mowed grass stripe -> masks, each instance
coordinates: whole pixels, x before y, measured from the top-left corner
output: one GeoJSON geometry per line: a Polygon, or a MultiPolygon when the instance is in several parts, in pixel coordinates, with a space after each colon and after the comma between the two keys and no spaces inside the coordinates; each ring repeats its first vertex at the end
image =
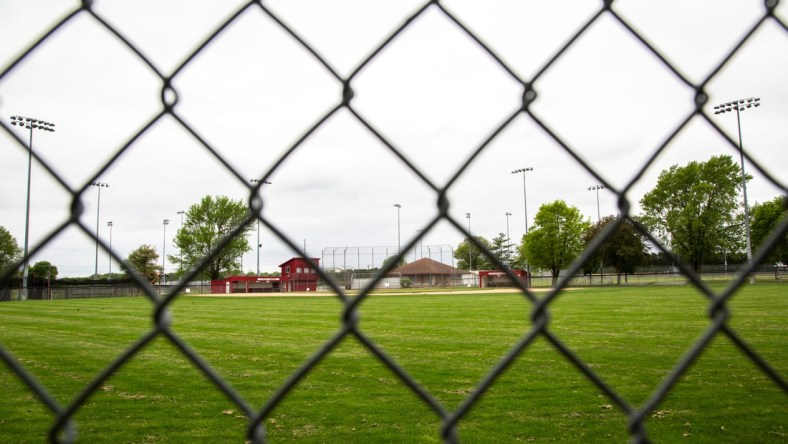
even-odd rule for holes
{"type": "MultiPolygon", "coordinates": [[[[512,294],[374,296],[361,303],[359,329],[380,346],[449,410],[457,407],[484,376],[531,327],[531,306],[520,295],[512,294]]],[[[634,406],[644,402],[708,326],[708,301],[689,287],[626,287],[568,291],[549,306],[550,330],[634,406]]],[[[172,327],[253,406],[261,406],[288,376],[340,329],[343,307],[335,298],[307,297],[241,298],[180,297],[172,306],[172,327]]],[[[439,442],[440,420],[356,339],[348,338],[304,379],[266,421],[269,442],[439,442]]],[[[176,348],[160,337],[108,380],[75,417],[85,442],[173,442],[200,441],[243,442],[247,420],[176,348]]],[[[460,424],[462,442],[560,441],[583,442],[606,440],[627,441],[627,418],[547,342],[540,338],[521,355],[460,424]]],[[[62,403],[67,403],[105,366],[152,327],[151,302],[141,298],[0,303],[0,344],[20,360],[62,403]]],[[[701,442],[786,442],[788,407],[785,394],[724,338],[718,336],[647,422],[654,442],[673,442],[689,438],[701,442]]],[[[731,301],[731,326],[784,376],[788,368],[788,294],[781,284],[746,286],[731,301]]],[[[0,372],[0,389],[6,394],[0,404],[0,442],[42,442],[53,419],[5,367],[0,372]]]]}

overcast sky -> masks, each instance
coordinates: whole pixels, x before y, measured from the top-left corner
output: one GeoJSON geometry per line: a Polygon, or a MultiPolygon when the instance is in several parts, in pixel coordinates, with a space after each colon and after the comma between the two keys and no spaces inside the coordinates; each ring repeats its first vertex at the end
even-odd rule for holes
{"type": "MultiPolygon", "coordinates": [[[[172,83],[177,95],[176,113],[238,173],[234,175],[173,118],[167,116],[153,125],[98,178],[107,188],[92,187],[85,190],[82,221],[94,231],[98,214],[99,237],[109,242],[108,220],[113,222],[112,246],[122,258],[144,243],[175,254],[171,240],[180,224],[180,212],[209,194],[248,200],[248,179],[263,177],[302,135],[341,101],[342,83],[258,7],[251,7],[177,75],[172,83]]],[[[33,147],[74,190],[80,189],[162,110],[161,81],[148,66],[87,12],[80,13],[9,73],[6,69],[43,33],[80,5],[77,1],[2,0],[0,8],[0,114],[4,125],[27,142],[28,132],[7,125],[14,114],[55,122],[57,132],[34,132],[33,147]]],[[[474,151],[519,108],[523,88],[434,4],[353,78],[353,108],[438,187],[443,187],[474,151]]],[[[329,247],[376,247],[375,266],[397,248],[397,204],[401,204],[399,227],[404,247],[436,214],[437,193],[405,165],[345,108],[331,117],[271,174],[263,189],[265,217],[315,258],[329,247]]],[[[694,91],[607,13],[533,84],[538,96],[530,110],[612,186],[622,189],[693,109],[694,91]]],[[[528,225],[541,205],[561,198],[592,220],[618,212],[616,198],[607,188],[597,194],[588,187],[601,183],[528,116],[521,113],[491,142],[449,191],[452,217],[476,234],[491,238],[509,228],[511,237],[518,241],[525,231],[523,176],[511,171],[526,167],[528,225]]],[[[779,196],[788,180],[788,32],[769,20],[705,87],[711,98],[707,107],[739,98],[760,97],[762,105],[741,114],[745,150],[783,184],[777,187],[748,163],[750,205],[779,196]]],[[[763,0],[655,1],[616,1],[613,7],[692,83],[705,80],[762,15],[763,0]]],[[[494,1],[441,1],[521,78],[529,82],[584,23],[597,13],[602,1],[494,1]]],[[[340,76],[348,76],[424,1],[296,1],[265,1],[268,8],[312,46],[340,76]]],[[[98,1],[94,11],[136,46],[162,74],[169,76],[243,1],[98,1]]],[[[670,144],[627,195],[637,215],[639,198],[654,186],[659,172],[670,166],[726,153],[739,160],[737,151],[704,120],[696,117],[670,144]]],[[[0,130],[0,221],[23,246],[28,153],[4,130],[0,130]]],[[[39,165],[33,164],[30,219],[30,249],[67,218],[72,202],[69,194],[39,165]]],[[[95,266],[95,243],[72,226],[30,261],[46,260],[58,267],[61,276],[90,276],[95,266]]],[[[451,263],[448,246],[456,247],[465,236],[444,220],[422,240],[424,253],[443,248],[443,262],[451,263]]],[[[273,271],[294,254],[263,227],[260,271],[273,271]]],[[[731,138],[738,140],[736,114],[709,115],[731,138]]],[[[256,270],[256,251],[244,255],[244,270],[256,270]]],[[[97,271],[108,272],[109,256],[101,250],[97,271]]],[[[782,4],[776,14],[788,21],[788,7],[782,4]]]]}

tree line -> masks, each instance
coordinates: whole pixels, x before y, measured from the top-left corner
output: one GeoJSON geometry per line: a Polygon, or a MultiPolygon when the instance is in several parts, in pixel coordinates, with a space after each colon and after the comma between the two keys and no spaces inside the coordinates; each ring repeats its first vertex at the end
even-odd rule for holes
{"type": "MultiPolygon", "coordinates": [[[[639,200],[643,213],[627,217],[606,216],[594,224],[575,207],[559,199],[541,206],[535,217],[533,226],[515,246],[503,232],[489,241],[482,236],[466,239],[453,251],[458,268],[473,270],[507,267],[549,270],[555,282],[561,269],[566,269],[590,245],[598,246],[584,264],[583,271],[589,275],[604,266],[614,268],[619,277],[632,273],[636,267],[646,264],[670,264],[674,261],[663,251],[650,251],[653,238],[698,272],[701,264],[715,263],[722,256],[741,261],[744,256],[745,220],[738,198],[741,192],[741,169],[730,156],[715,156],[704,162],[693,161],[683,166],[675,165],[660,173],[656,186],[639,200]],[[479,246],[490,252],[489,257],[479,246]],[[594,245],[596,238],[604,239],[594,245]]],[[[174,274],[179,277],[190,270],[199,269],[198,279],[217,279],[227,275],[241,273],[241,256],[252,249],[247,235],[254,229],[255,220],[242,200],[234,200],[224,196],[206,196],[187,210],[184,224],[172,239],[178,252],[167,256],[167,261],[177,267],[174,274]]],[[[753,206],[750,213],[752,247],[756,250],[786,216],[786,195],[753,206]]],[[[126,276],[136,273],[140,279],[153,283],[160,282],[165,278],[155,246],[144,244],[131,252],[121,266],[126,276]]],[[[0,272],[5,273],[8,267],[17,267],[16,274],[20,273],[21,251],[15,239],[4,227],[0,226],[0,272]]],[[[36,280],[57,278],[57,267],[42,260],[29,268],[29,278],[36,280]]],[[[775,243],[765,261],[788,263],[788,236],[784,235],[775,243]]],[[[396,255],[386,261],[397,260],[396,255]]]]}
{"type": "MultiPolygon", "coordinates": [[[[542,205],[536,215],[533,226],[517,246],[511,246],[506,236],[501,232],[490,243],[483,236],[474,236],[473,242],[467,238],[454,250],[458,268],[467,269],[498,269],[502,266],[548,270],[556,283],[560,271],[567,268],[600,236],[600,241],[583,266],[584,273],[591,274],[605,266],[614,268],[620,282],[621,276],[633,273],[636,267],[655,262],[674,263],[664,251],[652,252],[650,246],[657,241],[698,273],[702,264],[715,263],[722,257],[740,261],[745,257],[745,216],[738,198],[742,189],[741,170],[730,156],[715,156],[704,162],[693,161],[683,166],[675,165],[660,173],[656,186],[639,201],[643,213],[628,217],[606,216],[594,224],[576,208],[561,200],[542,205]],[[484,255],[479,244],[490,252],[491,256],[484,255]]],[[[749,215],[753,251],[758,249],[786,215],[786,195],[753,206],[749,215]]],[[[784,235],[772,247],[765,263],[788,263],[788,236],[784,235]]]]}

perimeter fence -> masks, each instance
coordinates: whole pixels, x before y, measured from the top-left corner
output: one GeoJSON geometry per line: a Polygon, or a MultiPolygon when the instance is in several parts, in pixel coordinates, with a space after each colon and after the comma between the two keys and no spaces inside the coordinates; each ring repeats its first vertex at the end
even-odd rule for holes
{"type": "MultiPolygon", "coordinates": [[[[321,257],[321,268],[332,270],[368,270],[381,268],[387,259],[392,259],[397,256],[399,248],[395,246],[346,246],[342,247],[327,247],[322,250],[321,257]]],[[[401,254],[406,261],[416,261],[423,258],[428,258],[454,267],[454,248],[449,244],[423,245],[416,244],[412,249],[401,254]]]]}
{"type": "MultiPolygon", "coordinates": [[[[708,299],[709,324],[701,336],[690,347],[643,405],[634,405],[600,376],[595,367],[584,361],[551,329],[550,307],[603,241],[631,214],[626,192],[663,150],[695,119],[701,120],[736,148],[736,144],[708,115],[706,86],[725,71],[731,59],[748,45],[756,45],[755,33],[768,26],[788,35],[785,20],[774,13],[780,1],[768,0],[758,7],[758,18],[701,82],[694,82],[615,8],[616,1],[606,0],[558,50],[545,59],[535,76],[526,79],[509,66],[486,41],[440,1],[425,2],[367,56],[350,76],[341,76],[315,48],[262,1],[249,1],[215,30],[206,30],[203,42],[168,75],[97,11],[90,0],[79,4],[26,49],[19,49],[20,56],[0,72],[0,81],[14,74],[44,43],[61,38],[60,30],[75,20],[89,20],[105,31],[106,38],[122,42],[131,56],[161,83],[161,112],[112,158],[96,176],[118,162],[123,151],[151,130],[155,123],[166,118],[178,123],[212,155],[223,160],[211,144],[199,136],[199,128],[192,128],[177,110],[179,93],[174,85],[184,70],[202,56],[203,50],[247,14],[261,13],[268,17],[333,76],[342,93],[334,108],[309,127],[256,186],[249,185],[250,196],[256,196],[264,180],[336,113],[346,110],[366,132],[383,144],[401,161],[401,167],[408,169],[439,196],[435,217],[421,228],[426,232],[440,222],[447,222],[468,237],[463,221],[449,216],[448,189],[518,115],[533,123],[617,197],[620,217],[596,237],[554,289],[541,296],[518,284],[524,304],[530,307],[532,324],[516,345],[491,368],[455,409],[446,407],[358,325],[359,309],[376,283],[374,279],[355,296],[351,296],[324,271],[318,272],[345,307],[342,322],[331,339],[322,345],[259,409],[248,402],[178,334],[169,321],[168,310],[186,284],[170,289],[164,296],[142,279],[137,282],[150,302],[154,326],[97,374],[72,402],[64,405],[51,396],[50,388],[37,381],[31,368],[7,348],[8,344],[0,344],[0,358],[37,396],[29,402],[43,404],[54,416],[50,434],[51,440],[71,442],[80,437],[75,428],[76,417],[116,370],[138,357],[141,351],[155,339],[167,341],[186,357],[248,418],[248,440],[255,443],[267,442],[267,420],[289,394],[343,339],[354,337],[428,407],[441,422],[440,439],[448,443],[459,442],[458,428],[475,404],[537,338],[546,341],[600,391],[605,398],[628,418],[630,436],[633,442],[648,442],[646,422],[697,358],[717,336],[726,337],[742,351],[741,360],[747,360],[784,392],[788,392],[787,380],[727,323],[733,314],[728,302],[733,294],[746,282],[752,266],[744,266],[723,290],[714,291],[679,260],[673,260],[690,285],[708,299]],[[489,130],[489,137],[472,153],[444,187],[430,181],[427,174],[403,155],[403,151],[366,121],[353,105],[355,76],[428,12],[437,14],[472,39],[490,60],[521,86],[520,108],[509,118],[489,130]],[[632,165],[633,181],[623,189],[613,185],[598,171],[583,161],[577,150],[546,125],[530,107],[537,98],[539,81],[545,73],[581,42],[591,26],[605,19],[616,23],[654,59],[694,93],[694,106],[690,113],[670,116],[680,121],[665,142],[655,147],[651,158],[642,166],[632,165]]],[[[109,251],[109,247],[79,220],[81,205],[73,204],[70,219],[29,252],[30,257],[70,226],[76,227],[109,251]]],[[[285,235],[261,210],[260,202],[250,199],[254,216],[298,255],[299,243],[285,235]]],[[[34,157],[77,203],[82,202],[88,183],[81,189],[70,189],[53,164],[33,153],[34,157]]],[[[761,263],[770,249],[788,230],[788,217],[784,219],[754,256],[752,263],[761,263]]],[[[749,163],[786,195],[786,187],[745,152],[749,163]]],[[[27,153],[27,145],[3,118],[2,129],[27,153]]],[[[634,220],[639,230],[670,257],[671,252],[634,220]]],[[[243,177],[226,162],[219,162],[235,176],[243,177]]],[[[401,251],[412,251],[418,241],[412,240],[401,251]]],[[[785,52],[775,52],[773,56],[786,62],[785,52]]],[[[485,247],[477,244],[494,263],[495,259],[485,247]]],[[[7,270],[0,280],[6,282],[13,272],[7,270]]],[[[230,241],[227,237],[214,251],[221,249],[230,241]]],[[[417,437],[402,437],[402,441],[412,441],[417,437]]],[[[172,32],[178,32],[178,25],[173,23],[172,32]]]]}

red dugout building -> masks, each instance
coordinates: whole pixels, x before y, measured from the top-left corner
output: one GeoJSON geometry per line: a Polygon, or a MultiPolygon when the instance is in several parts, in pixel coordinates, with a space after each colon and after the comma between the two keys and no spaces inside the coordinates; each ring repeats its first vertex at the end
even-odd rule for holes
{"type": "MultiPolygon", "coordinates": [[[[479,283],[479,288],[511,287],[514,287],[514,284],[506,273],[507,272],[496,270],[483,270],[478,271],[479,283]]],[[[520,280],[520,282],[527,286],[528,284],[528,274],[525,270],[519,269],[511,269],[512,273],[520,280]]]]}
{"type": "MultiPolygon", "coordinates": [[[[318,274],[308,261],[300,257],[296,257],[289,260],[280,265],[281,276],[275,277],[245,276],[233,276],[211,281],[211,294],[248,293],[289,292],[298,292],[317,291],[318,274]]],[[[319,264],[319,258],[313,258],[314,263],[319,264]]]]}

